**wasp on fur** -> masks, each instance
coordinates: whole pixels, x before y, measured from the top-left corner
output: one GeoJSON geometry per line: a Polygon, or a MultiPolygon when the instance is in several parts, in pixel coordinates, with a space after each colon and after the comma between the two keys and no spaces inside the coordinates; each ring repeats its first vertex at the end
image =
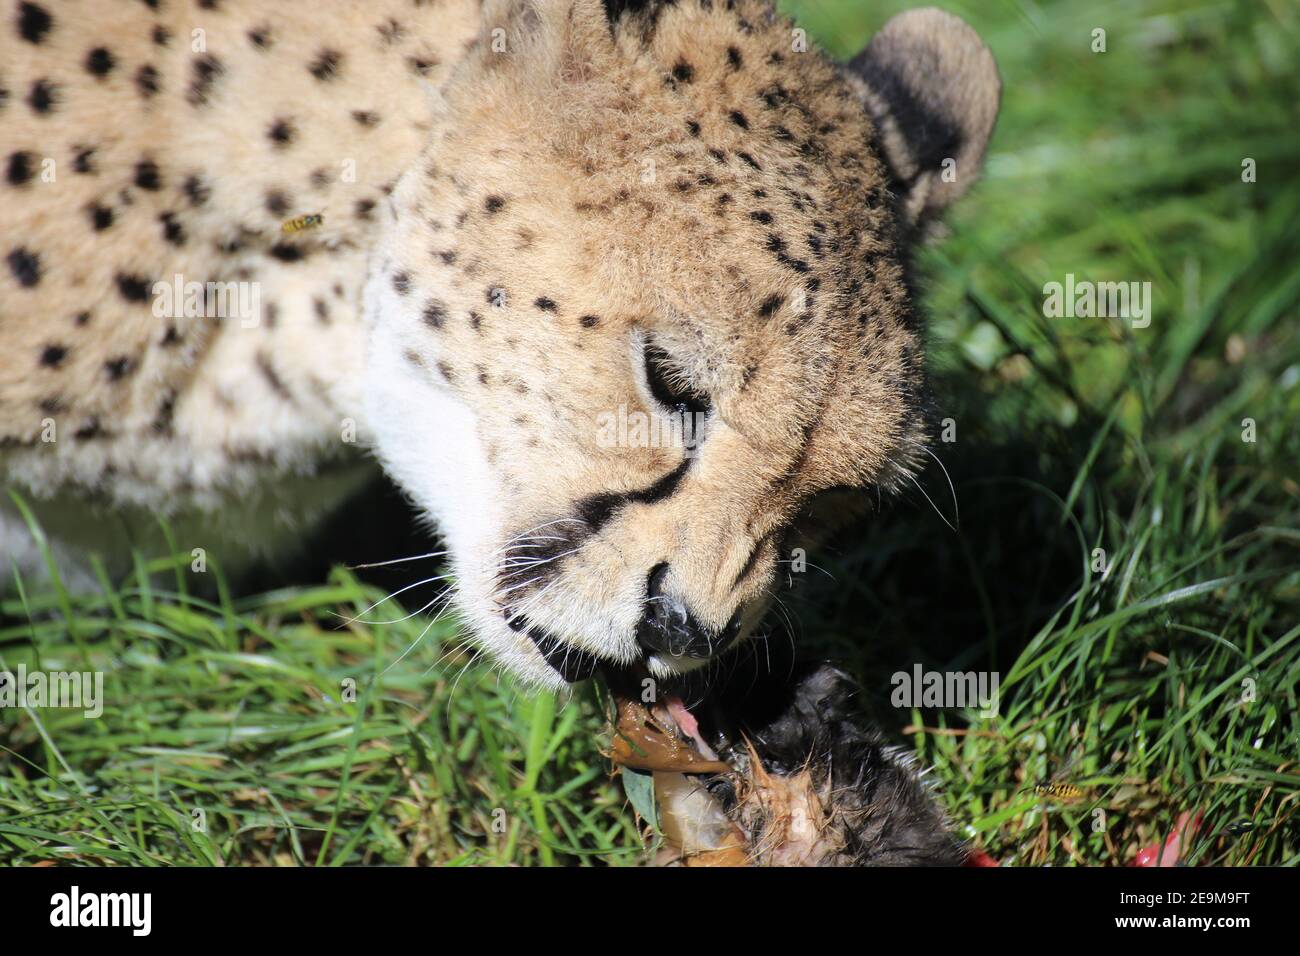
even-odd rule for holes
{"type": "Polygon", "coordinates": [[[323,224],[323,214],[317,213],[300,216],[286,221],[281,226],[282,232],[287,233],[295,233],[318,227],[323,224]]]}

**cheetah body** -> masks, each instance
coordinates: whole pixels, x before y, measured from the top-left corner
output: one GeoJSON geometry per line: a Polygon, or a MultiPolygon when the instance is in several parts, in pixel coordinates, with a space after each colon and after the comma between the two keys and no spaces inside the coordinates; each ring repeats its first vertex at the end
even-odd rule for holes
{"type": "MultiPolygon", "coordinates": [[[[274,548],[356,486],[374,456],[436,522],[450,549],[461,613],[484,647],[527,680],[557,686],[565,669],[539,650],[539,632],[578,654],[624,663],[634,658],[648,572],[665,568],[664,589],[710,633],[751,633],[761,616],[783,542],[812,497],[833,488],[890,488],[907,479],[924,453],[919,338],[906,275],[906,248],[975,175],[997,110],[998,80],[987,50],[961,21],[933,10],[898,18],[848,67],[802,46],[800,32],[759,0],[486,0],[327,2],[43,0],[8,4],[0,55],[0,480],[30,501],[64,555],[138,539],[159,511],[192,523],[194,539],[274,548]],[[697,451],[595,440],[611,414],[667,415],[656,374],[708,410],[708,435],[697,451]]],[[[23,518],[11,501],[0,503],[0,546],[22,567],[23,518]]],[[[649,659],[656,674],[688,669],[692,662],[666,654],[649,659]]]]}

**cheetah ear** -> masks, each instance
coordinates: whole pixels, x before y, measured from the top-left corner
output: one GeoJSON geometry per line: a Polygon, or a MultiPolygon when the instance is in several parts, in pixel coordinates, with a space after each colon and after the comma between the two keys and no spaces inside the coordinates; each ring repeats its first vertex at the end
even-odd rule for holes
{"type": "Polygon", "coordinates": [[[876,123],[904,217],[914,226],[923,227],[966,191],[977,175],[1000,108],[1001,81],[992,53],[972,28],[956,15],[932,7],[911,10],[892,17],[864,50],[847,65],[858,81],[865,108],[876,123]]]}

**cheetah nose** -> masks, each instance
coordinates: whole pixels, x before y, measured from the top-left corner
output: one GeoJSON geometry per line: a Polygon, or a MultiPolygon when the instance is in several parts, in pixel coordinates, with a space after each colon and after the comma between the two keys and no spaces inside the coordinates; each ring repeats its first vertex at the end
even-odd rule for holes
{"type": "Polygon", "coordinates": [[[651,570],[647,583],[647,596],[642,618],[637,627],[636,636],[639,643],[647,652],[703,660],[721,652],[734,639],[737,628],[731,623],[720,633],[712,633],[695,619],[683,600],[666,592],[665,585],[669,570],[667,563],[661,563],[651,570]]]}

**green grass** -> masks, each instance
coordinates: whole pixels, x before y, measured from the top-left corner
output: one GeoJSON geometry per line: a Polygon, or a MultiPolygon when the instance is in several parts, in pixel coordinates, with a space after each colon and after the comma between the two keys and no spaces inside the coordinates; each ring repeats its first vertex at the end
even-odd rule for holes
{"type": "MultiPolygon", "coordinates": [[[[904,497],[811,559],[831,576],[807,575],[786,598],[803,649],[841,659],[861,680],[875,718],[919,751],[960,831],[997,858],[1017,864],[1124,864],[1188,810],[1204,814],[1190,862],[1237,864],[1300,863],[1300,321],[1300,73],[1300,11],[1291,3],[951,3],[992,46],[1004,77],[1003,108],[983,179],[950,220],[952,236],[921,256],[937,419],[952,418],[958,440],[934,445],[956,489],[934,467],[923,480],[927,494],[960,530],[951,533],[919,492],[904,497]],[[1003,679],[1000,716],[889,709],[890,674],[920,661],[935,670],[996,669],[1003,679]],[[1151,281],[1156,310],[1146,330],[1100,319],[1044,319],[1041,287],[1068,274],[1094,280],[1151,281]],[[1085,789],[1078,804],[1044,803],[1024,788],[1054,774],[1085,789]],[[1093,27],[1107,29],[1107,53],[1089,51],[1093,27]],[[1241,182],[1243,158],[1257,161],[1257,183],[1241,182]],[[1106,573],[1092,571],[1094,549],[1103,549],[1106,573]]],[[[0,715],[0,863],[640,863],[639,826],[599,752],[601,707],[590,689],[566,704],[528,696],[462,652],[454,620],[420,615],[392,624],[345,623],[404,616],[342,568],[318,585],[234,598],[223,585],[212,602],[195,597],[184,556],[141,556],[134,574],[85,597],[27,587],[0,605],[0,666],[104,670],[112,704],[98,721],[52,708],[0,715]]],[[[901,4],[806,0],[785,4],[833,53],[849,55],[901,4]]]]}
{"type": "Polygon", "coordinates": [[[0,667],[104,672],[109,705],[97,721],[67,709],[28,710],[3,728],[7,755],[0,778],[0,858],[27,864],[46,859],[143,864],[550,863],[558,859],[632,860],[638,854],[635,822],[623,812],[592,732],[597,708],[585,699],[559,709],[553,696],[523,697],[483,666],[467,666],[453,624],[420,617],[378,626],[347,619],[393,620],[403,613],[368,608],[384,596],[341,569],[319,586],[212,603],[186,592],[187,556],[143,562],[131,579],[66,605],[54,594],[20,596],[3,609],[31,621],[0,631],[0,667]]]}

